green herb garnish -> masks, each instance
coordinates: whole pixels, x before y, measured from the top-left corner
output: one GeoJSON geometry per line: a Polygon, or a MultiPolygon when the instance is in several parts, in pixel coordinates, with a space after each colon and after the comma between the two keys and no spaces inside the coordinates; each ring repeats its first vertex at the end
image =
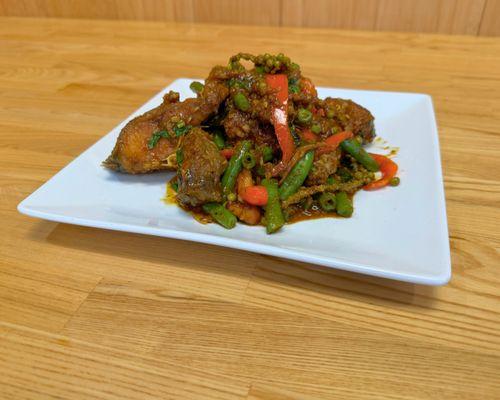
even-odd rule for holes
{"type": "Polygon", "coordinates": [[[161,138],[169,138],[171,137],[169,133],[165,130],[160,130],[162,131],[158,131],[154,132],[150,139],[149,138],[148,147],[149,149],[153,149],[161,138]]]}
{"type": "Polygon", "coordinates": [[[187,133],[191,128],[191,126],[190,125],[186,125],[183,121],[180,121],[175,127],[174,125],[173,131],[176,137],[179,137],[187,133]]]}
{"type": "Polygon", "coordinates": [[[176,152],[176,160],[178,165],[181,165],[183,161],[183,153],[182,149],[178,149],[176,152]]]}
{"type": "Polygon", "coordinates": [[[251,86],[251,81],[247,79],[243,78],[244,79],[232,78],[228,80],[228,86],[231,88],[238,88],[243,89],[250,90],[251,86]]]}

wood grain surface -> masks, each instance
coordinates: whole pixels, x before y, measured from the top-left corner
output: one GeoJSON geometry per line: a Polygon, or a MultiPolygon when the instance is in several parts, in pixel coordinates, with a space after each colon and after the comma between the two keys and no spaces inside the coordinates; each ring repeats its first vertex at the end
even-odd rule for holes
{"type": "Polygon", "coordinates": [[[221,23],[284,26],[317,27],[340,29],[351,29],[481,35],[499,36],[500,0],[0,0],[0,16],[17,16],[132,20],[147,20],[206,23],[221,23]]]}
{"type": "Polygon", "coordinates": [[[286,28],[185,25],[172,23],[1,18],[0,29],[0,399],[402,399],[471,399],[492,400],[500,398],[500,228],[500,68],[500,39],[412,34],[395,34],[286,28]],[[426,287],[375,278],[207,245],[47,222],[20,215],[15,209],[19,202],[159,90],[177,77],[204,77],[212,65],[225,62],[230,55],[241,50],[252,52],[283,52],[294,58],[317,85],[380,90],[424,92],[433,96],[439,126],[452,254],[453,278],[445,287],[426,287]]]}

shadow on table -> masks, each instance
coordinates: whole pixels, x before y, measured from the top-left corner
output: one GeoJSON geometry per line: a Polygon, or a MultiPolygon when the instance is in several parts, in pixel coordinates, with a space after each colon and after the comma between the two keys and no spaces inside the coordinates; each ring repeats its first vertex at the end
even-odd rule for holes
{"type": "MultiPolygon", "coordinates": [[[[44,240],[54,245],[81,250],[91,253],[130,259],[145,263],[164,264],[207,272],[251,279],[245,297],[257,298],[270,287],[277,288],[286,296],[297,291],[315,296],[321,295],[323,299],[343,298],[396,309],[406,308],[410,305],[429,308],[433,303],[437,288],[379,278],[308,264],[216,246],[180,240],[114,231],[41,221],[32,231],[30,236],[34,240],[44,240]]],[[[110,262],[105,257],[103,263],[110,262]]]]}

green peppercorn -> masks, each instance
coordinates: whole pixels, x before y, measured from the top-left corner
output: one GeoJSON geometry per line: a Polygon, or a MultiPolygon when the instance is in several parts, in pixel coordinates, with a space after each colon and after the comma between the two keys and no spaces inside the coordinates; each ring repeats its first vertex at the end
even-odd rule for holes
{"type": "Polygon", "coordinates": [[[389,185],[392,186],[398,186],[400,183],[400,178],[398,177],[394,177],[389,181],[389,185]]]}
{"type": "Polygon", "coordinates": [[[321,132],[321,126],[318,124],[314,124],[313,126],[312,124],[311,130],[313,133],[318,134],[321,132]]]}
{"type": "Polygon", "coordinates": [[[250,107],[250,105],[249,101],[245,95],[241,92],[239,92],[234,95],[233,100],[236,107],[242,111],[248,111],[250,107]]]}
{"type": "Polygon", "coordinates": [[[302,124],[305,125],[309,125],[312,120],[312,114],[309,110],[302,108],[301,107],[298,111],[297,116],[298,121],[302,124]]]}

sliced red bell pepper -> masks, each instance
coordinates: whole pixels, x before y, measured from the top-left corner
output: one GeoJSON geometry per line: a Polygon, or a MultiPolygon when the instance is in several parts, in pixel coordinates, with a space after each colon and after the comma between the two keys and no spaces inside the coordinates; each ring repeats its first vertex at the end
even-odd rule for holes
{"type": "Polygon", "coordinates": [[[307,142],[314,143],[318,141],[319,139],[317,135],[313,133],[310,129],[304,129],[300,134],[302,140],[307,142]]]}
{"type": "Polygon", "coordinates": [[[317,155],[319,155],[335,151],[342,141],[349,139],[353,137],[353,133],[349,131],[342,131],[344,132],[337,133],[328,137],[324,142],[324,146],[320,147],[316,152],[317,155]]]}
{"type": "Polygon", "coordinates": [[[266,77],[266,82],[268,86],[276,90],[276,95],[280,105],[274,109],[272,113],[272,121],[275,131],[276,136],[282,152],[282,161],[285,162],[289,161],[293,154],[295,147],[293,139],[288,126],[287,108],[288,98],[288,77],[284,74],[268,74],[266,77]]]}
{"type": "Polygon", "coordinates": [[[239,195],[246,203],[257,206],[263,206],[267,204],[268,198],[268,194],[267,190],[264,186],[258,185],[253,185],[245,188],[239,195]]]}
{"type": "Polygon", "coordinates": [[[226,159],[230,159],[233,155],[234,153],[234,149],[232,148],[225,148],[220,151],[221,155],[225,157],[226,159]]]}
{"type": "Polygon", "coordinates": [[[370,183],[364,186],[363,189],[368,191],[380,189],[388,185],[390,181],[396,174],[398,170],[398,165],[393,161],[389,158],[385,156],[377,154],[369,153],[372,158],[376,161],[379,166],[380,170],[382,174],[382,178],[376,181],[370,183]]]}

